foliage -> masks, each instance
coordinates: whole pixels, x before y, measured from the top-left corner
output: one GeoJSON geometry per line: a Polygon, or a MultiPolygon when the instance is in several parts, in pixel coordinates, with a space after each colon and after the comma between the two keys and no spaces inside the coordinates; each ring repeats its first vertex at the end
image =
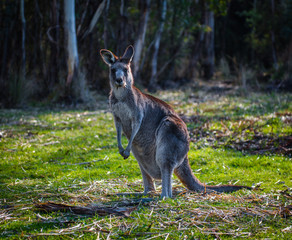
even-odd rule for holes
{"type": "MultiPolygon", "coordinates": [[[[0,17],[1,21],[0,30],[0,87],[1,91],[0,102],[0,107],[18,106],[27,101],[49,100],[62,101],[66,99],[72,102],[83,101],[88,101],[87,92],[94,91],[103,93],[108,91],[107,76],[107,70],[98,55],[99,49],[108,48],[120,55],[128,45],[136,43],[144,8],[143,0],[124,1],[112,0],[88,0],[84,1],[76,0],[76,27],[80,65],[80,81],[87,93],[76,94],[75,99],[68,98],[65,85],[67,75],[64,28],[63,1],[58,0],[46,1],[24,1],[24,15],[26,22],[25,54],[20,46],[22,38],[22,26],[19,14],[19,0],[3,0],[0,4],[0,17]],[[24,87],[23,93],[19,93],[19,83],[15,88],[11,88],[11,79],[20,79],[23,54],[26,56],[25,77],[31,82],[30,86],[36,86],[34,92],[24,87]],[[89,34],[88,30],[97,9],[105,3],[100,17],[89,34]]],[[[158,57],[158,86],[165,88],[181,85],[188,81],[193,81],[205,75],[203,72],[214,67],[206,68],[206,63],[219,65],[220,59],[227,59],[231,75],[238,75],[239,66],[245,66],[256,72],[254,81],[271,84],[272,88],[284,88],[291,87],[291,47],[291,20],[292,0],[279,1],[207,0],[192,1],[188,0],[168,0],[165,26],[162,33],[158,57]],[[215,23],[214,27],[209,23],[206,16],[211,16],[215,23]],[[214,44],[207,39],[210,34],[215,34],[214,44]],[[207,57],[214,60],[214,56],[209,52],[215,52],[215,61],[207,61],[207,57]]],[[[151,73],[151,61],[153,49],[153,42],[161,19],[160,12],[162,1],[151,1],[150,8],[150,17],[140,61],[141,68],[137,80],[141,86],[148,86],[151,73]]],[[[78,91],[79,82],[73,86],[73,93],[78,91]]],[[[209,76],[213,77],[213,71],[209,70],[209,76]]]]}
{"type": "MultiPolygon", "coordinates": [[[[7,239],[35,238],[56,239],[78,238],[91,239],[118,239],[131,238],[144,239],[151,238],[166,239],[201,238],[205,239],[242,237],[288,239],[291,234],[291,174],[292,170],[291,155],[291,99],[291,94],[272,94],[250,93],[247,97],[233,92],[227,95],[225,90],[219,94],[210,87],[201,86],[199,90],[190,88],[180,91],[158,92],[159,97],[169,102],[182,116],[187,123],[191,138],[191,149],[189,153],[190,164],[197,177],[207,184],[229,184],[259,185],[262,190],[252,191],[244,190],[231,194],[203,194],[187,192],[178,180],[174,179],[174,199],[158,199],[161,188],[160,181],[156,182],[157,193],[146,197],[153,200],[136,206],[130,217],[118,216],[79,215],[68,212],[40,212],[34,205],[49,202],[77,206],[94,206],[100,208],[121,208],[127,203],[132,203],[137,197],[129,195],[121,196],[117,193],[143,191],[141,176],[137,162],[132,155],[126,161],[118,154],[115,132],[112,116],[106,108],[107,101],[104,97],[99,100],[104,105],[95,111],[32,108],[28,110],[4,110],[0,112],[1,125],[0,140],[0,238],[7,239]],[[259,136],[264,140],[268,138],[267,142],[248,142],[259,136]],[[289,142],[281,143],[276,140],[282,137],[290,138],[289,142]]],[[[123,136],[123,145],[127,142],[123,136]]]]}

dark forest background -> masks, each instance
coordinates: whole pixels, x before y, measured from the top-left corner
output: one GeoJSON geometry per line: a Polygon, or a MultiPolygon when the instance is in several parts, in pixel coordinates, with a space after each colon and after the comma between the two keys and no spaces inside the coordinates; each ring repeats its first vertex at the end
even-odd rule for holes
{"type": "Polygon", "coordinates": [[[269,90],[292,90],[292,0],[147,0],[52,0],[48,1],[34,0],[1,0],[0,5],[0,108],[21,106],[29,102],[68,102],[93,102],[95,93],[107,94],[109,90],[108,79],[108,70],[99,55],[99,50],[103,48],[109,49],[120,56],[130,43],[135,47],[135,56],[133,60],[133,71],[137,85],[150,91],[160,89],[177,87],[198,79],[205,81],[223,80],[246,89],[250,88],[269,90]]]}

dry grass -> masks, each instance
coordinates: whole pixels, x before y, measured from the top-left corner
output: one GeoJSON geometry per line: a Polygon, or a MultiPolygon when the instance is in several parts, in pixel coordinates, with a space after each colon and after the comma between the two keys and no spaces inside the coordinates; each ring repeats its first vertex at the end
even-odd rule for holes
{"type": "MultiPolygon", "coordinates": [[[[99,239],[133,238],[150,239],[171,239],[176,238],[180,233],[190,237],[195,234],[201,234],[205,236],[210,236],[220,239],[227,236],[234,238],[239,237],[253,237],[255,233],[250,225],[256,225],[256,231],[264,233],[270,230],[270,223],[284,219],[292,218],[292,200],[291,189],[263,195],[260,191],[243,191],[233,194],[218,194],[214,193],[204,194],[187,191],[175,180],[174,187],[174,199],[167,199],[161,200],[158,193],[152,193],[150,198],[142,197],[138,194],[117,194],[104,191],[107,184],[112,184],[113,188],[131,191],[137,185],[117,180],[113,185],[112,181],[98,181],[87,184],[80,184],[81,188],[73,194],[65,191],[61,194],[39,193],[39,200],[44,201],[33,204],[9,206],[0,211],[0,222],[13,221],[19,217],[14,213],[29,209],[33,210],[37,222],[46,223],[71,225],[67,227],[59,227],[48,232],[39,232],[25,237],[42,237],[68,235],[75,237],[86,236],[93,233],[99,239]],[[47,199],[65,199],[69,200],[55,202],[47,201],[47,199]],[[97,199],[96,191],[104,194],[99,194],[97,199]],[[50,215],[56,211],[56,215],[50,215]],[[83,221],[84,217],[88,221],[83,221]]],[[[292,233],[291,225],[280,229],[284,233],[292,233]]]]}

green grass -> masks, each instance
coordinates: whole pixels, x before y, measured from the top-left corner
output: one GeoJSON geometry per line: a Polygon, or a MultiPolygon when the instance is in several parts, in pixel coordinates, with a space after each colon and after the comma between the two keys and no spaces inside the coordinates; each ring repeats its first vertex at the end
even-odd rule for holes
{"type": "MultiPolygon", "coordinates": [[[[158,197],[162,187],[157,181],[157,192],[152,203],[138,206],[129,218],[117,216],[81,216],[68,213],[41,213],[34,207],[34,203],[51,201],[78,205],[97,204],[104,205],[134,197],[115,195],[124,192],[143,192],[141,176],[137,162],[132,155],[125,161],[118,153],[113,118],[106,108],[94,111],[33,109],[29,110],[0,110],[0,239],[19,239],[33,237],[39,239],[70,239],[74,238],[91,239],[127,239],[131,238],[144,239],[150,238],[161,239],[204,239],[246,237],[251,238],[290,239],[292,234],[291,214],[286,206],[291,205],[292,169],[291,154],[292,118],[292,94],[258,94],[252,93],[248,96],[226,95],[220,96],[209,93],[188,91],[161,92],[156,95],[169,102],[186,120],[190,132],[191,140],[189,156],[191,166],[198,179],[207,184],[237,184],[250,186],[260,184],[261,191],[242,190],[233,194],[208,195],[186,192],[176,194],[184,189],[175,176],[174,181],[175,198],[162,200],[158,197]]],[[[103,107],[107,100],[100,100],[103,107]]],[[[123,145],[127,143],[124,136],[123,145]]]]}

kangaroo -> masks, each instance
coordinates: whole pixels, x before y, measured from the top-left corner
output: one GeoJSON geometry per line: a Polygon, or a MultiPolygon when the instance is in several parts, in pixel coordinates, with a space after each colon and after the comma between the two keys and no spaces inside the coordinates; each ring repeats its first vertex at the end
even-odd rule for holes
{"type": "Polygon", "coordinates": [[[173,171],[187,189],[194,191],[201,192],[213,190],[219,192],[232,192],[244,188],[251,189],[250,187],[233,185],[211,186],[207,186],[201,183],[194,175],[190,167],[188,158],[189,144],[189,136],[186,125],[172,107],[163,101],[150,95],[143,93],[134,86],[134,81],[130,66],[134,53],[134,48],[130,45],[125,51],[122,57],[115,56],[111,51],[105,49],[99,50],[103,60],[109,67],[109,76],[111,89],[109,98],[110,108],[112,112],[117,133],[117,138],[119,153],[125,159],[129,157],[131,150],[138,163],[142,174],[144,189],[144,194],[155,190],[153,179],[162,179],[162,190],[161,197],[172,197],[172,177],[173,171]],[[124,149],[121,142],[122,130],[128,140],[128,146],[124,149]]]}

